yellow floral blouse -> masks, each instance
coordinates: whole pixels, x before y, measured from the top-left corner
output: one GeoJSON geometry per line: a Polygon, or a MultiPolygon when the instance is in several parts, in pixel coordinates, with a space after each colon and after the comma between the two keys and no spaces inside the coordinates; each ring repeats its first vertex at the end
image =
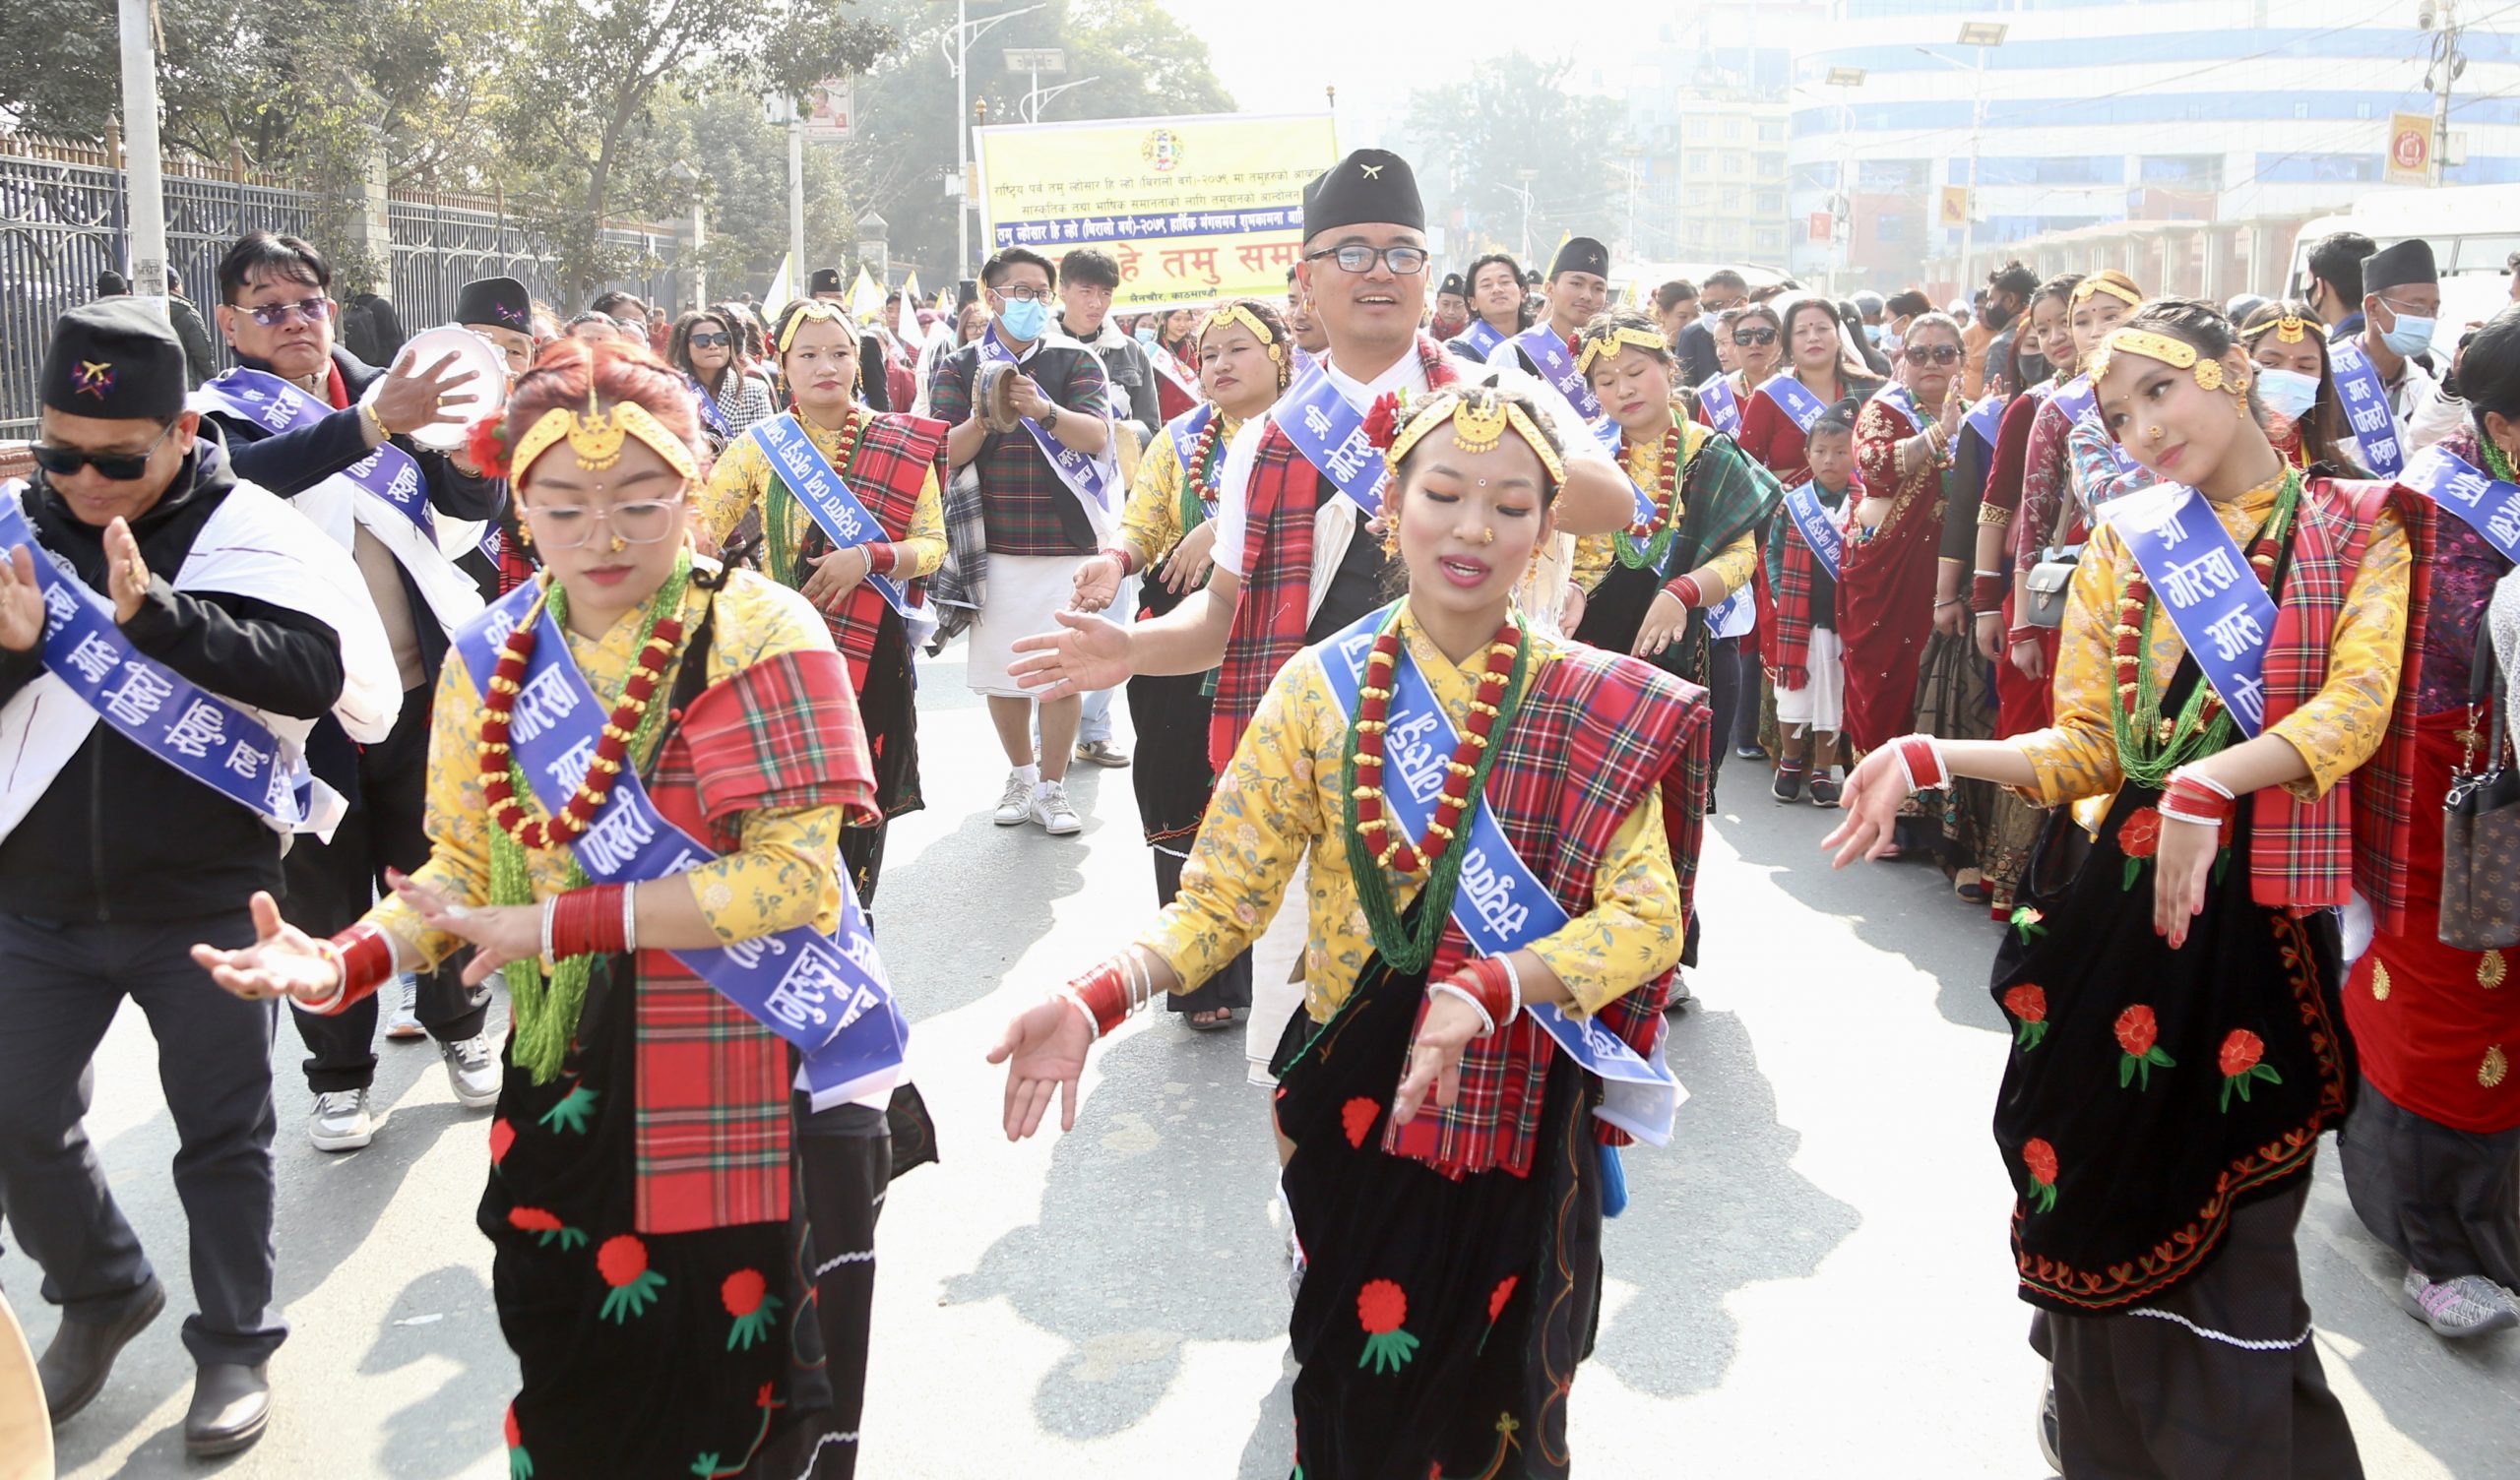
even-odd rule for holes
{"type": "MultiPolygon", "coordinates": [[[[766,496],[773,476],[772,463],[751,436],[737,436],[716,462],[706,486],[699,492],[695,511],[699,526],[721,545],[733,532],[745,512],[766,496]]],[[[895,574],[903,582],[931,576],[942,566],[947,549],[941,490],[931,465],[916,500],[907,538],[897,542],[895,574]]],[[[835,468],[841,468],[846,437],[798,417],[810,439],[835,468]]],[[[801,542],[815,525],[801,503],[790,503],[790,548],[801,542]]]]}
{"type": "MultiPolygon", "coordinates": [[[[2314,800],[2375,753],[2386,732],[2396,698],[2407,623],[2412,545],[2395,510],[2382,511],[2340,613],[2326,682],[2310,700],[2267,728],[2285,738],[2306,760],[2311,775],[2287,787],[2301,800],[2314,800]]],[[[2113,525],[2104,522],[2089,541],[2071,586],[2058,648],[2052,726],[2017,740],[2038,777],[2021,795],[2042,807],[2115,794],[2122,778],[2110,713],[2117,699],[2112,668],[2115,618],[2121,594],[2135,570],[2133,558],[2113,525]]],[[[2224,528],[2243,550],[2274,508],[2278,490],[2269,485],[2216,508],[2224,528]]],[[[2174,625],[2166,615],[2156,617],[2149,655],[2156,683],[2167,686],[2186,650],[2174,625]]]]}
{"type": "MultiPolygon", "coordinates": [[[[1267,928],[1305,850],[1309,848],[1309,937],[1303,963],[1308,1015],[1326,1021],[1346,999],[1374,950],[1347,855],[1341,783],[1349,717],[1330,686],[1316,648],[1304,650],[1279,673],[1221,778],[1182,877],[1179,894],[1139,942],[1172,966],[1190,991],[1228,963],[1267,928]]],[[[1669,970],[1680,957],[1684,925],[1658,794],[1650,792],[1619,827],[1596,876],[1593,908],[1530,947],[1565,982],[1578,1013],[1586,1015],[1669,970]]],[[[1401,629],[1411,653],[1454,725],[1464,726],[1484,661],[1483,650],[1469,667],[1453,664],[1404,614],[1401,629]]],[[[1534,673],[1567,644],[1534,630],[1534,673]]],[[[1394,905],[1404,910],[1425,880],[1394,875],[1394,905]]]]}
{"type": "MultiPolygon", "coordinates": [[[[1180,494],[1184,472],[1169,428],[1159,432],[1141,461],[1120,520],[1120,541],[1131,553],[1132,569],[1142,573],[1163,559],[1186,532],[1180,525],[1180,494]]],[[[1224,422],[1218,441],[1219,463],[1243,422],[1218,411],[1224,422]]]]}
{"type": "MultiPolygon", "coordinates": [[[[1577,537],[1572,579],[1588,594],[1596,590],[1615,563],[1614,534],[1606,533],[1577,537]]],[[[1755,530],[1747,531],[1705,564],[1723,582],[1728,594],[1751,581],[1757,554],[1755,530]]],[[[1655,492],[1662,476],[1662,443],[1658,440],[1626,443],[1620,455],[1621,466],[1640,488],[1655,492]]],[[[1711,434],[1710,427],[1676,415],[1683,433],[1683,463],[1711,434]]],[[[1671,512],[1674,522],[1685,516],[1685,501],[1671,512]]]]}
{"type": "MultiPolygon", "coordinates": [[[[841,905],[837,852],[844,815],[839,807],[757,810],[740,823],[741,848],[684,875],[705,917],[723,942],[732,943],[809,924],[826,931],[837,927],[841,905]]],[[[466,904],[488,901],[491,824],[475,755],[483,716],[479,693],[460,651],[450,648],[434,700],[424,821],[433,851],[414,877],[466,904]]],[[[754,573],[737,571],[714,597],[716,612],[708,677],[711,684],[781,653],[833,647],[824,621],[796,593],[754,573]]],[[[621,616],[598,640],[568,633],[569,652],[606,707],[615,702],[632,668],[647,613],[645,606],[621,616]]],[[[390,894],[365,917],[396,939],[403,961],[434,965],[463,943],[453,935],[427,931],[416,912],[390,894]]],[[[565,847],[533,851],[527,861],[537,899],[564,891],[571,856],[565,847]]],[[[686,586],[679,615],[688,634],[714,598],[692,583],[686,586]]],[[[660,701],[672,692],[680,658],[659,684],[660,701]]],[[[541,813],[528,800],[529,818],[541,813]]]]}

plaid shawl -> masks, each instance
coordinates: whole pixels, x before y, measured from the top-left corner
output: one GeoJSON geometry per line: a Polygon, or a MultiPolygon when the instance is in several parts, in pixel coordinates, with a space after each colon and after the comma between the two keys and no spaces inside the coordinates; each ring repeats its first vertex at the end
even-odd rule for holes
{"type": "MultiPolygon", "coordinates": [[[[675,1233],[787,1218],[790,1182],[790,1086],[796,1062],[788,1045],[662,950],[637,955],[636,1224],[642,1234],[675,1233]]],[[[847,668],[834,651],[780,652],[712,684],[687,704],[646,782],[662,814],[723,854],[739,850],[744,817],[759,810],[841,806],[854,825],[880,820],[847,668]]]]}
{"type": "MultiPolygon", "coordinates": [[[[1564,909],[1579,917],[1593,908],[1597,872],[1619,827],[1651,791],[1660,790],[1684,923],[1690,911],[1703,819],[1702,794],[1691,779],[1707,746],[1707,691],[1632,658],[1571,644],[1538,666],[1499,749],[1483,793],[1504,834],[1564,909]]],[[[1462,1063],[1460,1096],[1449,1111],[1429,1104],[1409,1127],[1387,1127],[1384,1149],[1422,1160],[1454,1178],[1501,1166],[1519,1177],[1529,1172],[1554,1042],[1526,1015],[1499,1036],[1472,1043],[1462,1063]]],[[[1647,1058],[1661,1041],[1669,972],[1605,1005],[1597,1019],[1647,1058]]],[[[1470,952],[1459,924],[1448,922],[1429,968],[1430,983],[1456,971],[1470,952]]],[[[1600,1139],[1625,1144],[1627,1136],[1602,1122],[1600,1139]]]]}
{"type": "MultiPolygon", "coordinates": [[[[908,536],[928,470],[945,477],[947,424],[904,413],[877,413],[869,419],[850,465],[848,484],[889,538],[898,541],[908,536]]],[[[849,664],[853,689],[862,690],[886,604],[871,583],[861,581],[837,608],[823,612],[828,630],[849,664]]],[[[791,524],[803,514],[791,491],[774,472],[765,499],[764,520],[787,520],[791,524]]],[[[805,515],[808,533],[795,549],[797,565],[829,552],[831,539],[805,515]]],[[[801,571],[770,571],[784,586],[802,586],[801,571]]],[[[907,595],[914,606],[927,584],[923,580],[908,583],[907,595]]]]}
{"type": "MultiPolygon", "coordinates": [[[[1809,684],[1808,649],[1813,624],[1812,598],[1818,567],[1816,558],[1792,517],[1781,510],[1771,525],[1763,563],[1771,597],[1767,659],[1780,688],[1798,690],[1809,684]]],[[[1843,519],[1848,503],[1864,497],[1860,478],[1852,478],[1837,510],[1825,510],[1832,519],[1843,519]]]]}
{"type": "MultiPolygon", "coordinates": [[[[1244,572],[1214,697],[1210,725],[1209,750],[1212,769],[1222,773],[1277,672],[1303,648],[1309,620],[1316,513],[1325,499],[1339,496],[1330,480],[1311,465],[1272,418],[1263,431],[1245,496],[1244,572]]],[[[1457,378],[1452,362],[1437,341],[1419,334],[1415,348],[1430,389],[1450,385],[1457,378]]]]}
{"type": "Polygon", "coordinates": [[[1680,491],[1684,507],[1680,526],[1660,573],[1667,581],[1704,566],[1744,533],[1761,527],[1780,507],[1784,485],[1726,434],[1692,421],[1684,423],[1684,469],[1680,491]]]}
{"type": "Polygon", "coordinates": [[[940,624],[927,649],[931,654],[941,651],[945,644],[970,628],[986,595],[987,551],[983,504],[976,469],[970,464],[949,474],[942,491],[948,549],[945,561],[927,585],[940,624]]]}
{"type": "MultiPolygon", "coordinates": [[[[2302,802],[2284,787],[2266,787],[2254,794],[2251,881],[2255,903],[2300,911],[2347,903],[2350,886],[2362,894],[2383,931],[2403,931],[2409,891],[2407,861],[2411,845],[2417,683],[2402,675],[2387,733],[2371,759],[2315,802],[2302,802]]],[[[2264,663],[2265,718],[2270,725],[2313,697],[2325,681],[2333,632],[2381,509],[2395,506],[2414,544],[2405,651],[2413,662],[2423,649],[2423,625],[2429,585],[2430,532],[2425,500],[2394,483],[2313,477],[2304,486],[2278,618],[2264,663]]]]}

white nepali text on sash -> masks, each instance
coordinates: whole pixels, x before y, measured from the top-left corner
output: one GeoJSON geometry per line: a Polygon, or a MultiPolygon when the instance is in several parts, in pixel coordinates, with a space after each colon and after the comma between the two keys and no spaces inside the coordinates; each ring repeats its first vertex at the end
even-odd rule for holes
{"type": "Polygon", "coordinates": [[[2399,480],[2459,518],[2506,558],[2520,563],[2520,485],[2495,478],[2437,445],[2414,455],[2399,480]]]}
{"type": "Polygon", "coordinates": [[[1737,436],[1741,425],[1741,407],[1737,394],[1733,390],[1728,377],[1720,376],[1702,387],[1699,392],[1700,406],[1707,414],[1710,424],[1729,435],[1737,436]]]}
{"type": "Polygon", "coordinates": [[[2143,571],[2154,596],[2245,736],[2255,738],[2264,727],[2264,661],[2278,616],[2277,605],[2205,496],[2184,485],[2167,484],[2111,501],[2105,518],[2120,534],[2143,571]]]}
{"type": "MultiPolygon", "coordinates": [[[[1573,351],[1545,321],[1529,329],[1510,341],[1543,379],[1559,392],[1581,416],[1588,419],[1600,416],[1604,410],[1579,369],[1573,351]]],[[[1488,351],[1489,364],[1501,357],[1501,348],[1488,351]]]]}
{"type": "Polygon", "coordinates": [[[1828,407],[1791,372],[1780,372],[1756,388],[1755,394],[1766,397],[1807,439],[1814,424],[1828,407]]]}
{"type": "Polygon", "coordinates": [[[2384,383],[2360,342],[2349,339],[2330,346],[2331,369],[2364,463],[2379,477],[2396,478],[2408,464],[2384,383]]]}
{"type": "Polygon", "coordinates": [[[1363,416],[1341,394],[1324,367],[1315,366],[1272,409],[1268,415],[1311,465],[1369,517],[1379,517],[1389,472],[1382,449],[1374,445],[1363,429],[1363,416]]]}
{"type": "MultiPolygon", "coordinates": [[[[1056,475],[1085,508],[1091,522],[1100,529],[1111,512],[1111,492],[1118,479],[1117,462],[1110,447],[1101,457],[1092,457],[1064,445],[1028,415],[1021,422],[1056,475]]],[[[999,339],[994,324],[977,340],[979,360],[1001,362],[1020,373],[1020,363],[999,339]]],[[[1110,417],[1101,408],[1068,410],[1069,414],[1100,416],[1108,428],[1110,417]]]]}
{"type": "MultiPolygon", "coordinates": [[[[791,412],[785,412],[752,426],[747,433],[770,463],[773,471],[836,548],[855,548],[890,536],[843,479],[791,412]]],[[[905,621],[930,620],[922,607],[914,607],[902,583],[870,567],[864,579],[905,621]]]]}
{"type": "Polygon", "coordinates": [[[1816,559],[1834,582],[1841,575],[1845,534],[1819,500],[1814,482],[1807,478],[1784,490],[1784,505],[1796,530],[1816,559]]]}
{"type": "MultiPolygon", "coordinates": [[[[266,435],[278,435],[313,423],[332,413],[333,409],[298,387],[266,372],[238,366],[206,383],[193,394],[202,406],[225,411],[262,428],[266,435]]],[[[415,460],[390,442],[382,442],[366,456],[335,475],[359,491],[373,497],[413,525],[434,545],[436,534],[423,475],[415,460]]]]}
{"type": "Polygon", "coordinates": [[[1474,318],[1468,328],[1456,339],[1469,345],[1470,356],[1484,362],[1496,346],[1505,340],[1506,336],[1482,318],[1474,318]]]}

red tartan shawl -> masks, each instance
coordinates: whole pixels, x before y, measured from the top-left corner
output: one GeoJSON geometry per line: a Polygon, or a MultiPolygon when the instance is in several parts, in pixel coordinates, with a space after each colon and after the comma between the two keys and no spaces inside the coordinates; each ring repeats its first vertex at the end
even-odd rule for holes
{"type": "MultiPolygon", "coordinates": [[[[1776,517],[1777,560],[1762,563],[1760,574],[1768,581],[1769,641],[1765,650],[1768,664],[1778,687],[1797,691],[1808,685],[1808,647],[1814,623],[1812,596],[1818,572],[1817,560],[1790,512],[1780,507],[1776,517]]],[[[1839,510],[1822,512],[1843,524],[1856,504],[1865,496],[1860,476],[1851,476],[1839,510]]],[[[1809,482],[1807,466],[1803,477],[1795,481],[1796,488],[1809,482]]]]}
{"type": "MultiPolygon", "coordinates": [[[[2283,787],[2265,787],[2253,795],[2252,897],[2259,905],[2305,910],[2347,903],[2350,886],[2361,891],[2384,931],[2403,931],[2408,904],[2418,681],[2413,672],[2403,670],[2388,729],[2372,758],[2315,802],[2302,802],[2283,787]]],[[[2334,630],[2382,508],[2396,507],[2414,547],[2405,649],[2409,671],[2419,659],[2429,580],[2430,530],[2426,501],[2394,482],[2308,478],[2299,509],[2282,602],[2264,662],[2265,719],[2269,726],[2312,698],[2325,682],[2334,630]]]]}
{"type": "MultiPolygon", "coordinates": [[[[1537,667],[1500,746],[1483,794],[1513,848],[1570,916],[1593,910],[1597,874],[1618,829],[1651,792],[1660,791],[1684,924],[1691,910],[1704,806],[1689,776],[1705,772],[1707,691],[1633,658],[1572,644],[1537,667]]],[[[1421,1160],[1454,1179],[1499,1166],[1520,1177],[1529,1172],[1554,1042],[1525,1015],[1502,1033],[1471,1043],[1462,1063],[1460,1096],[1449,1111],[1429,1103],[1408,1127],[1387,1127],[1384,1149],[1421,1160]]],[[[1661,1038],[1670,976],[1667,972],[1605,1005],[1597,1020],[1649,1059],[1661,1038]]],[[[1458,969],[1470,953],[1459,924],[1448,921],[1426,978],[1436,982],[1458,969]]],[[[1625,1144],[1626,1135],[1600,1122],[1601,1140],[1625,1144]]]]}
{"type": "MultiPolygon", "coordinates": [[[[848,470],[847,484],[894,542],[907,538],[928,471],[934,469],[943,485],[948,425],[944,422],[906,413],[872,413],[848,470]]],[[[862,689],[886,604],[871,583],[861,581],[836,608],[824,611],[825,623],[848,664],[851,684],[862,689]]],[[[829,538],[814,524],[799,551],[820,553],[829,549],[829,538]]],[[[905,591],[914,605],[922,598],[924,579],[909,583],[905,591]]]]}
{"type": "MultiPolygon", "coordinates": [[[[1308,462],[1272,418],[1263,430],[1245,496],[1244,572],[1212,705],[1209,743],[1211,769],[1222,774],[1277,673],[1303,648],[1310,617],[1315,517],[1325,499],[1340,496],[1331,481],[1308,462]]],[[[1442,345],[1419,334],[1415,348],[1430,389],[1450,385],[1458,377],[1442,345]]]]}
{"type": "MultiPolygon", "coordinates": [[[[636,1221],[640,1233],[666,1234],[788,1218],[790,1182],[790,1088],[797,1061],[788,1043],[744,1013],[665,951],[637,953],[636,1221]]],[[[667,738],[647,785],[662,815],[724,855],[739,850],[745,816],[762,809],[841,806],[853,826],[881,820],[847,668],[833,651],[791,650],[760,661],[711,685],[691,704],[667,738]]]]}

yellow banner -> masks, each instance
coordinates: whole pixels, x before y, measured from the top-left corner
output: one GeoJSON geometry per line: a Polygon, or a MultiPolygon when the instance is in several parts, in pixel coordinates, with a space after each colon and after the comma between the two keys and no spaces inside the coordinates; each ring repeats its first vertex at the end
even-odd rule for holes
{"type": "Polygon", "coordinates": [[[1208,304],[1235,296],[1283,296],[1288,269],[1299,257],[1301,189],[1338,158],[1331,117],[1327,115],[1216,115],[979,128],[976,133],[981,207],[991,248],[1025,245],[1055,261],[1075,247],[1097,246],[1118,261],[1122,280],[1112,307],[1120,313],[1208,304]]]}

